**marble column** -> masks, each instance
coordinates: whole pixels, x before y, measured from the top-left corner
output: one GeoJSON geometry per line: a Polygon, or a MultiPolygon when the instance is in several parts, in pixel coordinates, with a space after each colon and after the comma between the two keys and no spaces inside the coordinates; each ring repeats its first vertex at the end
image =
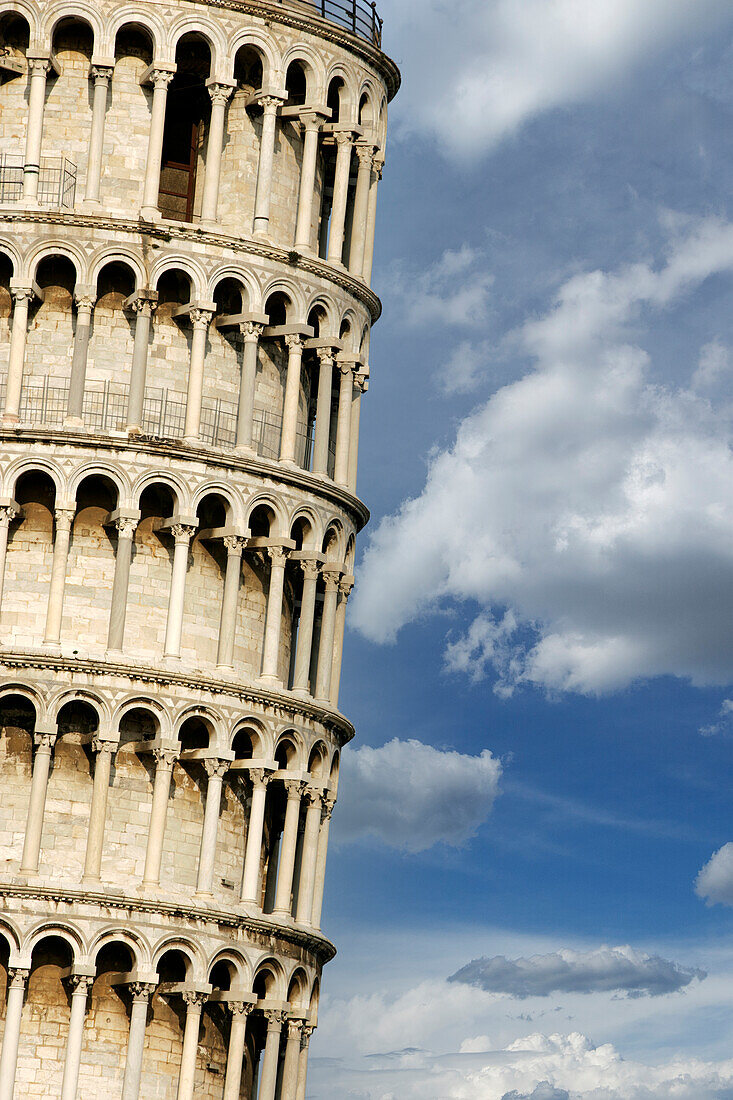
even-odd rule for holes
{"type": "Polygon", "coordinates": [[[317,788],[308,787],[304,796],[307,802],[301,869],[296,910],[296,921],[300,924],[310,924],[312,914],[318,844],[321,823],[322,795],[317,788]]]}
{"type": "Polygon", "coordinates": [[[20,868],[20,873],[29,875],[38,873],[40,849],[51,756],[56,736],[55,733],[35,732],[34,737],[35,749],[26,825],[20,868]]]}
{"type": "Polygon", "coordinates": [[[15,1084],[22,1015],[26,986],[30,970],[9,966],[5,1022],[0,1059],[0,1100],[13,1100],[15,1084]]]}
{"type": "Polygon", "coordinates": [[[348,479],[348,488],[352,493],[356,493],[357,485],[359,439],[361,402],[363,394],[368,391],[368,373],[361,371],[355,375],[352,403],[350,434],[350,445],[348,479]]]}
{"type": "Polygon", "coordinates": [[[22,516],[22,509],[15,501],[0,505],[0,615],[2,611],[2,601],[4,585],[8,540],[9,536],[10,526],[13,521],[22,516]]]}
{"type": "Polygon", "coordinates": [[[300,1044],[303,1024],[303,1020],[291,1019],[287,1021],[287,1039],[284,1057],[281,1090],[281,1100],[295,1100],[297,1086],[300,1044]]]}
{"type": "Polygon", "coordinates": [[[244,342],[238,402],[236,441],[236,449],[254,455],[253,436],[254,403],[255,397],[259,342],[264,326],[259,323],[249,321],[240,325],[240,332],[243,336],[244,342]]]}
{"type": "Polygon", "coordinates": [[[204,817],[201,837],[196,892],[198,896],[212,896],[212,890],[223,779],[229,767],[228,761],[213,758],[202,761],[208,777],[205,802],[204,817]]]}
{"type": "Polygon", "coordinates": [[[314,437],[312,472],[317,476],[326,477],[328,472],[329,444],[330,439],[333,365],[334,365],[333,348],[329,347],[322,347],[317,350],[319,361],[319,372],[316,409],[316,419],[314,437]]]}
{"type": "Polygon", "coordinates": [[[166,820],[172,772],[177,753],[171,749],[156,748],[152,751],[156,762],[151,811],[148,829],[148,836],[143,877],[143,887],[155,887],[159,885],[166,820]]]}
{"type": "Polygon", "coordinates": [[[263,110],[262,127],[254,212],[253,231],[256,236],[264,236],[268,234],[273,172],[277,111],[282,101],[279,97],[264,95],[258,101],[263,110]]]}
{"type": "Polygon", "coordinates": [[[234,89],[234,85],[210,79],[206,82],[212,105],[206,151],[206,162],[201,211],[201,223],[216,223],[217,216],[226,113],[226,105],[234,89]]]}
{"type": "Polygon", "coordinates": [[[334,193],[330,221],[327,260],[330,264],[341,265],[344,241],[351,160],[353,145],[353,134],[347,130],[334,133],[337,149],[334,183],[334,193]]]}
{"type": "Polygon", "coordinates": [[[289,334],[284,337],[288,351],[288,359],[285,390],[283,404],[282,428],[279,461],[291,464],[295,463],[295,453],[297,437],[297,426],[301,385],[301,378],[303,343],[303,337],[298,334],[289,334]]]}
{"type": "Polygon", "coordinates": [[[177,1093],[177,1100],[193,1100],[194,1092],[197,1050],[202,1010],[208,995],[202,992],[190,990],[184,991],[182,995],[186,1008],[186,1013],[178,1088],[177,1093]]]}
{"type": "Polygon", "coordinates": [[[184,441],[194,445],[200,442],[200,425],[207,338],[209,326],[214,314],[213,308],[192,307],[189,311],[193,332],[191,347],[185,419],[183,433],[184,441]]]}
{"type": "Polygon", "coordinates": [[[252,793],[240,900],[244,903],[259,906],[261,893],[260,868],[265,808],[267,788],[270,776],[262,769],[251,769],[249,773],[253,788],[252,793]]]}
{"type": "Polygon", "coordinates": [[[139,1100],[143,1058],[149,1001],[156,987],[151,983],[133,981],[129,986],[132,997],[127,1049],[121,1100],[139,1100]]]}
{"type": "Polygon", "coordinates": [[[247,541],[244,536],[225,536],[222,540],[227,552],[227,556],[220,622],[217,656],[217,668],[232,668],[242,565],[242,554],[247,541]]]}
{"type": "Polygon", "coordinates": [[[148,354],[151,324],[152,319],[157,303],[157,292],[149,289],[133,294],[125,304],[135,313],[136,317],[128,400],[126,428],[128,432],[138,433],[142,431],[143,423],[148,354]]]}
{"type": "Polygon", "coordinates": [[[27,121],[22,199],[25,205],[35,206],[38,202],[40,169],[47,77],[53,67],[53,62],[49,56],[35,55],[30,54],[28,58],[29,78],[28,117],[27,121]]]}
{"type": "Polygon", "coordinates": [[[142,82],[150,81],[153,86],[153,91],[149,137],[140,216],[145,220],[159,220],[160,216],[158,205],[166,108],[168,88],[175,74],[175,66],[162,68],[154,64],[143,75],[142,82]]]}
{"type": "Polygon", "coordinates": [[[55,511],[55,532],[44,639],[45,644],[58,645],[60,640],[66,573],[72,525],[76,509],[68,508],[60,508],[55,511]]]}
{"type": "Polygon", "coordinates": [[[282,686],[278,674],[284,584],[285,572],[288,550],[280,546],[268,546],[267,551],[271,563],[262,657],[261,682],[275,687],[282,686]]]}
{"type": "Polygon", "coordinates": [[[258,1094],[257,1100],[274,1100],[276,1087],[279,1056],[280,1037],[286,1013],[278,1010],[266,1010],[264,1014],[267,1021],[267,1033],[261,1070],[258,1094]]]}
{"type": "Polygon", "coordinates": [[[330,692],[338,594],[338,589],[341,572],[339,567],[334,568],[327,565],[322,568],[325,588],[319,644],[315,691],[317,701],[328,704],[330,700],[330,692]]]}
{"type": "Polygon", "coordinates": [[[116,742],[95,738],[93,744],[95,759],[92,795],[85,861],[82,884],[90,888],[101,886],[101,870],[109,786],[112,760],[118,746],[116,742]]]}
{"type": "Polygon", "coordinates": [[[92,314],[96,299],[96,295],[87,288],[75,292],[74,298],[77,309],[76,322],[66,414],[64,427],[83,427],[83,409],[89,345],[91,332],[92,314]]]}
{"type": "Polygon", "coordinates": [[[108,91],[115,66],[91,63],[90,78],[93,82],[91,131],[88,149],[86,182],[84,202],[99,206],[99,199],[108,91]]]}
{"type": "Polygon", "coordinates": [[[384,159],[382,155],[376,153],[373,163],[373,171],[370,185],[365,248],[362,278],[366,284],[370,286],[373,262],[376,224],[377,194],[378,185],[381,180],[384,167],[384,159]]]}
{"type": "Polygon", "coordinates": [[[353,387],[354,377],[354,362],[341,362],[339,366],[339,393],[337,423],[334,480],[339,484],[347,487],[348,481],[353,387]]]}
{"type": "Polygon", "coordinates": [[[359,164],[354,203],[353,224],[348,266],[351,274],[358,278],[362,278],[369,220],[369,200],[373,170],[373,160],[375,149],[374,145],[357,143],[355,149],[359,164]]]}
{"type": "Polygon", "coordinates": [[[175,523],[170,526],[170,531],[174,538],[174,550],[164,650],[164,656],[180,658],[186,579],[190,542],[196,528],[191,524],[175,523]]]}
{"type": "Polygon", "coordinates": [[[313,212],[319,133],[324,118],[316,112],[307,110],[300,113],[300,119],[303,126],[303,148],[294,247],[296,251],[307,254],[312,254],[313,250],[311,245],[313,212]]]}
{"type": "Polygon", "coordinates": [[[301,781],[287,780],[283,783],[287,794],[287,800],[280,858],[280,866],[274,908],[274,914],[286,918],[291,914],[291,898],[301,804],[301,797],[304,785],[301,781]]]}
{"type": "Polygon", "coordinates": [[[353,588],[354,578],[350,575],[339,579],[339,595],[336,613],[336,618],[329,698],[332,706],[337,709],[338,704],[344,642],[347,602],[353,588]]]}
{"type": "Polygon", "coordinates": [[[317,581],[320,569],[318,561],[304,558],[300,563],[303,574],[303,587],[301,601],[300,623],[298,631],[294,674],[293,679],[293,692],[306,697],[309,693],[308,689],[314,622],[317,581]]]}
{"type": "Polygon", "coordinates": [[[315,1028],[309,1025],[304,1025],[302,1031],[300,1046],[298,1072],[298,1079],[295,1100],[305,1100],[306,1096],[307,1073],[308,1051],[310,1039],[315,1028]]]}
{"type": "Polygon", "coordinates": [[[253,1008],[252,1004],[244,1002],[228,1001],[228,1007],[231,1014],[231,1021],[229,1041],[227,1051],[227,1060],[222,1100],[240,1100],[241,1084],[245,1047],[247,1020],[253,1008]]]}
{"type": "Polygon", "coordinates": [[[316,931],[320,929],[325,883],[325,878],[328,843],[332,813],[335,805],[335,799],[325,795],[323,800],[320,831],[319,836],[316,863],[311,924],[316,931]]]}
{"type": "Polygon", "coordinates": [[[139,521],[139,516],[118,516],[112,521],[118,536],[108,630],[107,651],[111,653],[121,653],[123,648],[130,571],[134,533],[139,521]]]}
{"type": "Polygon", "coordinates": [[[19,415],[27,339],[29,306],[34,296],[34,290],[30,287],[11,285],[11,294],[14,304],[8,361],[5,406],[3,414],[3,425],[12,426],[19,421],[19,415]]]}
{"type": "Polygon", "coordinates": [[[88,995],[93,982],[91,976],[79,975],[70,975],[69,982],[72,988],[71,1005],[64,1067],[61,1091],[61,1100],[76,1100],[82,1048],[84,1023],[85,1021],[88,995]]]}

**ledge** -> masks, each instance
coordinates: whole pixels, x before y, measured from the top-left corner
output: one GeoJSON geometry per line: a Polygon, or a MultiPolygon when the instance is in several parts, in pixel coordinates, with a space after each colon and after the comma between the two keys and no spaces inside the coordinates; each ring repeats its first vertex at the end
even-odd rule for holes
{"type": "Polygon", "coordinates": [[[149,222],[126,218],[42,209],[31,210],[4,203],[0,208],[0,222],[16,222],[41,223],[128,233],[160,241],[189,240],[258,256],[297,270],[301,270],[334,283],[362,303],[369,312],[373,324],[379,319],[382,309],[380,299],[364,283],[351,277],[346,270],[340,270],[316,258],[303,255],[295,251],[251,239],[172,222],[149,222]]]}
{"type": "Polygon", "coordinates": [[[154,898],[136,897],[100,891],[81,890],[57,885],[50,887],[34,884],[0,883],[0,897],[44,900],[73,905],[96,905],[107,910],[124,910],[129,913],[138,912],[151,913],[185,920],[196,926],[204,921],[223,927],[241,929],[258,935],[275,936],[290,944],[313,953],[323,966],[337,954],[334,945],[320,933],[306,931],[277,922],[236,913],[231,910],[202,907],[195,908],[181,903],[154,898]]]}
{"type": "Polygon", "coordinates": [[[235,680],[228,680],[200,674],[193,676],[187,673],[123,660],[110,660],[103,655],[98,658],[82,657],[74,658],[38,649],[25,650],[0,648],[0,669],[36,668],[93,676],[123,676],[131,680],[164,686],[176,685],[196,691],[202,691],[272,708],[281,718],[292,722],[298,714],[306,716],[334,734],[342,747],[355,737],[355,729],[349,720],[338,712],[294,696],[288,692],[280,692],[235,680]]]}

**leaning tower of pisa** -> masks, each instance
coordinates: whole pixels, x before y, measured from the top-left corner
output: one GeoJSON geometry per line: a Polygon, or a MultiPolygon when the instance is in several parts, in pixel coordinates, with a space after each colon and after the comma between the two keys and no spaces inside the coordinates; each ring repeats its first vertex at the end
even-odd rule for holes
{"type": "Polygon", "coordinates": [[[345,618],[353,577],[354,541],[368,514],[356,495],[359,413],[369,377],[369,331],[381,308],[370,287],[377,191],[383,165],[387,102],[398,88],[399,72],[381,50],[381,24],[373,4],[352,0],[0,0],[0,1013],[0,1100],[31,1097],[94,1100],[305,1100],[308,1042],[317,1023],[321,969],[335,951],[320,929],[329,823],[336,800],[340,753],[355,731],[337,707],[345,618]]]}

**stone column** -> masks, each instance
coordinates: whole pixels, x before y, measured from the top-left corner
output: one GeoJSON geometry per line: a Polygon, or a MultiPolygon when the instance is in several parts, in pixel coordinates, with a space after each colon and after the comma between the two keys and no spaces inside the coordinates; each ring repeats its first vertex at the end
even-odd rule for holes
{"type": "Polygon", "coordinates": [[[240,900],[244,903],[259,905],[260,899],[260,864],[267,785],[270,777],[263,769],[253,769],[249,772],[253,787],[247,835],[244,865],[240,900]]]}
{"type": "Polygon", "coordinates": [[[297,436],[297,424],[301,383],[301,375],[303,344],[303,338],[298,334],[290,334],[285,336],[285,342],[288,348],[288,360],[283,408],[282,429],[279,461],[291,464],[295,463],[295,452],[297,436]]]}
{"type": "Polygon", "coordinates": [[[351,575],[342,578],[339,582],[339,597],[337,606],[330,688],[330,701],[334,709],[338,707],[339,690],[342,664],[347,603],[355,582],[351,575]]]}
{"type": "Polygon", "coordinates": [[[136,316],[135,328],[127,412],[127,422],[126,427],[128,432],[142,432],[143,421],[149,339],[152,317],[157,304],[157,292],[148,289],[137,293],[127,299],[126,303],[136,316]]]}
{"type": "Polygon", "coordinates": [[[83,1039],[83,1034],[88,994],[93,982],[92,977],[81,975],[71,975],[69,980],[72,990],[70,1015],[64,1069],[61,1090],[61,1100],[76,1100],[83,1039]]]}
{"type": "Polygon", "coordinates": [[[238,602],[242,563],[242,555],[247,539],[242,536],[224,536],[223,542],[227,552],[227,559],[220,622],[217,656],[217,668],[232,668],[236,628],[238,602]]]}
{"type": "Polygon", "coordinates": [[[0,1059],[0,1100],[13,1100],[22,1015],[26,984],[29,976],[29,970],[9,966],[5,1022],[0,1059]]]}
{"type": "Polygon", "coordinates": [[[194,526],[175,522],[169,529],[175,540],[164,651],[164,656],[179,658],[180,654],[186,579],[190,541],[196,529],[194,526]]]}
{"type": "Polygon", "coordinates": [[[60,641],[66,571],[72,524],[75,514],[75,508],[60,508],[55,511],[55,533],[44,640],[45,644],[58,645],[60,641]]]}
{"type": "Polygon", "coordinates": [[[337,483],[346,486],[348,482],[353,385],[354,375],[354,362],[341,362],[339,366],[339,390],[334,479],[337,483]]]}
{"type": "Polygon", "coordinates": [[[86,378],[88,351],[91,331],[92,311],[97,298],[87,288],[75,292],[74,298],[77,308],[77,319],[72,358],[65,427],[83,427],[83,404],[86,378]]]}
{"type": "Polygon", "coordinates": [[[300,624],[298,632],[292,692],[304,696],[308,695],[308,684],[311,660],[317,582],[319,571],[319,564],[314,560],[303,559],[300,564],[303,571],[303,588],[301,602],[300,624]]]}
{"type": "Polygon", "coordinates": [[[23,850],[20,867],[20,874],[36,874],[38,870],[45,804],[52,751],[56,733],[35,732],[34,736],[35,750],[23,850]]]}
{"type": "Polygon", "coordinates": [[[33,288],[29,287],[11,285],[11,293],[14,303],[8,362],[5,406],[3,414],[3,425],[12,426],[18,422],[22,387],[28,326],[29,305],[34,296],[33,288]]]}
{"type": "Polygon", "coordinates": [[[146,220],[158,220],[160,216],[158,205],[163,139],[168,88],[175,74],[175,65],[164,69],[153,65],[143,75],[141,82],[150,81],[153,86],[153,93],[148,148],[140,216],[146,220]]]}
{"type": "Polygon", "coordinates": [[[236,449],[254,454],[254,449],[252,444],[254,404],[259,341],[264,325],[249,321],[240,325],[240,331],[244,338],[244,347],[240,379],[236,439],[236,449]]]}
{"type": "Polygon", "coordinates": [[[201,839],[196,891],[197,895],[212,896],[212,890],[222,786],[224,776],[229,767],[229,761],[213,758],[202,761],[208,777],[201,839]]]}
{"type": "Polygon", "coordinates": [[[306,813],[301,870],[296,911],[296,921],[301,924],[310,924],[312,915],[316,865],[321,818],[322,796],[317,788],[308,787],[304,793],[308,805],[306,813]]]}
{"type": "Polygon", "coordinates": [[[158,887],[160,880],[160,875],[166,819],[173,765],[177,757],[177,753],[171,749],[156,748],[152,751],[156,762],[156,767],[143,878],[143,887],[158,887]]]}
{"type": "Polygon", "coordinates": [[[372,177],[373,160],[375,149],[374,145],[357,143],[355,149],[359,163],[354,203],[353,225],[348,267],[350,272],[357,278],[361,278],[363,273],[369,217],[369,200],[372,177]]]}
{"type": "Polygon", "coordinates": [[[368,390],[368,373],[361,371],[355,375],[352,403],[350,434],[350,445],[348,479],[348,487],[352,493],[356,493],[357,483],[360,416],[362,395],[368,390]]]}
{"type": "Polygon", "coordinates": [[[320,702],[328,704],[330,699],[330,692],[338,594],[338,589],[341,572],[338,568],[324,566],[323,573],[325,588],[319,645],[315,692],[316,699],[320,702]]]}
{"type": "Polygon", "coordinates": [[[369,285],[371,281],[374,251],[377,202],[377,190],[379,181],[381,181],[384,164],[384,157],[378,154],[374,156],[373,169],[370,185],[365,250],[362,277],[365,283],[369,285]]]}
{"type": "Polygon", "coordinates": [[[208,995],[202,992],[190,990],[184,991],[182,995],[186,1008],[186,1013],[180,1071],[177,1095],[177,1100],[192,1100],[194,1093],[196,1062],[201,1016],[204,1003],[208,995]]]}
{"type": "Polygon", "coordinates": [[[274,1100],[276,1087],[279,1056],[280,1035],[285,1018],[285,1013],[278,1010],[266,1010],[264,1014],[267,1020],[267,1034],[262,1064],[258,1094],[258,1100],[274,1100]]]}
{"type": "Polygon", "coordinates": [[[333,349],[328,347],[316,349],[320,363],[317,396],[312,471],[317,476],[326,477],[328,466],[331,414],[333,360],[333,349]]]}
{"type": "Polygon", "coordinates": [[[253,231],[256,236],[266,236],[269,228],[270,198],[271,198],[277,109],[281,102],[281,98],[266,94],[259,99],[259,103],[263,110],[262,128],[254,213],[253,231]]]}
{"type": "Polygon", "coordinates": [[[139,519],[132,516],[118,516],[114,522],[118,537],[108,630],[107,651],[114,653],[121,653],[123,646],[133,541],[134,533],[139,519]]]}
{"type": "Polygon", "coordinates": [[[287,793],[287,801],[280,857],[280,868],[275,899],[274,914],[287,918],[291,912],[291,898],[302,794],[304,783],[294,780],[287,780],[283,783],[287,793]]]}
{"type": "Polygon", "coordinates": [[[325,877],[328,843],[332,813],[335,805],[335,798],[324,796],[323,802],[315,872],[312,916],[311,921],[314,930],[320,929],[325,883],[325,877]]]}
{"type": "Polygon", "coordinates": [[[101,869],[109,785],[112,759],[118,747],[116,742],[102,740],[95,737],[93,744],[95,755],[95,763],[92,795],[85,861],[82,884],[92,888],[101,884],[101,869]]]}
{"type": "Polygon", "coordinates": [[[285,569],[288,551],[280,546],[269,546],[267,551],[271,564],[263,647],[262,664],[260,679],[264,683],[277,687],[282,686],[278,673],[279,654],[285,569]]]}
{"type": "Polygon", "coordinates": [[[351,132],[341,131],[334,134],[337,147],[337,153],[335,170],[333,202],[330,221],[327,260],[331,264],[342,265],[342,257],[344,238],[353,137],[351,132]]]}
{"type": "Polygon", "coordinates": [[[206,82],[212,105],[206,152],[206,163],[201,212],[201,223],[216,223],[225,125],[226,105],[234,89],[234,85],[210,79],[206,82]]]}
{"type": "Polygon", "coordinates": [[[203,392],[204,372],[207,338],[209,325],[214,315],[214,310],[205,308],[195,307],[190,309],[189,314],[193,329],[191,348],[186,408],[183,436],[186,443],[195,444],[199,442],[201,407],[203,392]]]}
{"type": "Polygon", "coordinates": [[[221,1100],[240,1100],[241,1081],[244,1056],[247,1022],[248,1018],[253,1008],[252,1004],[244,1002],[231,1001],[227,1003],[231,1014],[231,1024],[227,1055],[227,1060],[223,1095],[221,1100]]]}
{"type": "Polygon", "coordinates": [[[300,116],[304,131],[302,160],[294,247],[296,251],[311,255],[312,222],[319,133],[323,118],[313,111],[303,111],[300,116]]]}
{"type": "Polygon", "coordinates": [[[27,205],[37,205],[38,199],[41,153],[47,77],[53,66],[51,57],[29,54],[28,61],[30,78],[29,85],[29,98],[24,165],[23,188],[22,202],[27,205]]]}
{"type": "Polygon", "coordinates": [[[10,525],[14,520],[22,515],[22,511],[19,505],[14,501],[10,502],[0,506],[0,615],[2,610],[2,600],[4,585],[7,549],[10,525]]]}
{"type": "Polygon", "coordinates": [[[298,1071],[298,1079],[295,1100],[305,1100],[306,1094],[308,1051],[311,1036],[315,1027],[308,1025],[303,1025],[300,1044],[298,1071]]]}
{"type": "Polygon", "coordinates": [[[142,1066],[149,1001],[155,989],[153,983],[133,982],[129,986],[132,996],[132,1001],[126,1058],[121,1100],[139,1100],[142,1066]]]}
{"type": "Polygon", "coordinates": [[[295,1100],[297,1085],[300,1044],[303,1024],[303,1020],[290,1019],[287,1023],[287,1040],[284,1057],[281,1090],[281,1100],[295,1100]]]}
{"type": "Polygon", "coordinates": [[[90,204],[99,205],[99,198],[107,101],[109,85],[113,75],[114,65],[93,64],[90,71],[90,78],[93,82],[92,116],[91,129],[88,153],[86,183],[84,201],[90,204]]]}

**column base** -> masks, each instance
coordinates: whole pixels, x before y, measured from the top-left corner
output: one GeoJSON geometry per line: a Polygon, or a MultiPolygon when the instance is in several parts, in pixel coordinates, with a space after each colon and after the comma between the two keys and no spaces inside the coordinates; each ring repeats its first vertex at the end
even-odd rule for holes
{"type": "Polygon", "coordinates": [[[73,416],[65,418],[61,427],[66,430],[85,430],[85,425],[82,417],[73,416]]]}
{"type": "Polygon", "coordinates": [[[249,444],[235,444],[235,452],[242,457],[252,458],[257,457],[257,453],[254,447],[249,444]]]}
{"type": "Polygon", "coordinates": [[[18,426],[20,422],[19,416],[14,414],[6,414],[2,416],[1,426],[4,428],[14,428],[18,426]]]}
{"type": "Polygon", "coordinates": [[[161,213],[157,207],[142,206],[139,215],[140,220],[150,222],[158,222],[162,220],[161,213]]]}
{"type": "Polygon", "coordinates": [[[312,696],[310,691],[306,688],[295,687],[290,689],[291,694],[301,699],[308,700],[312,700],[312,696]]]}
{"type": "Polygon", "coordinates": [[[127,425],[124,429],[129,436],[139,436],[144,434],[142,427],[137,425],[127,425]]]}
{"type": "Polygon", "coordinates": [[[190,435],[188,436],[184,435],[181,440],[187,445],[191,447],[200,447],[204,445],[203,441],[199,435],[190,435]]]}
{"type": "Polygon", "coordinates": [[[271,687],[278,690],[283,690],[283,682],[277,677],[273,675],[263,675],[258,678],[258,682],[262,685],[267,687],[271,687]]]}

